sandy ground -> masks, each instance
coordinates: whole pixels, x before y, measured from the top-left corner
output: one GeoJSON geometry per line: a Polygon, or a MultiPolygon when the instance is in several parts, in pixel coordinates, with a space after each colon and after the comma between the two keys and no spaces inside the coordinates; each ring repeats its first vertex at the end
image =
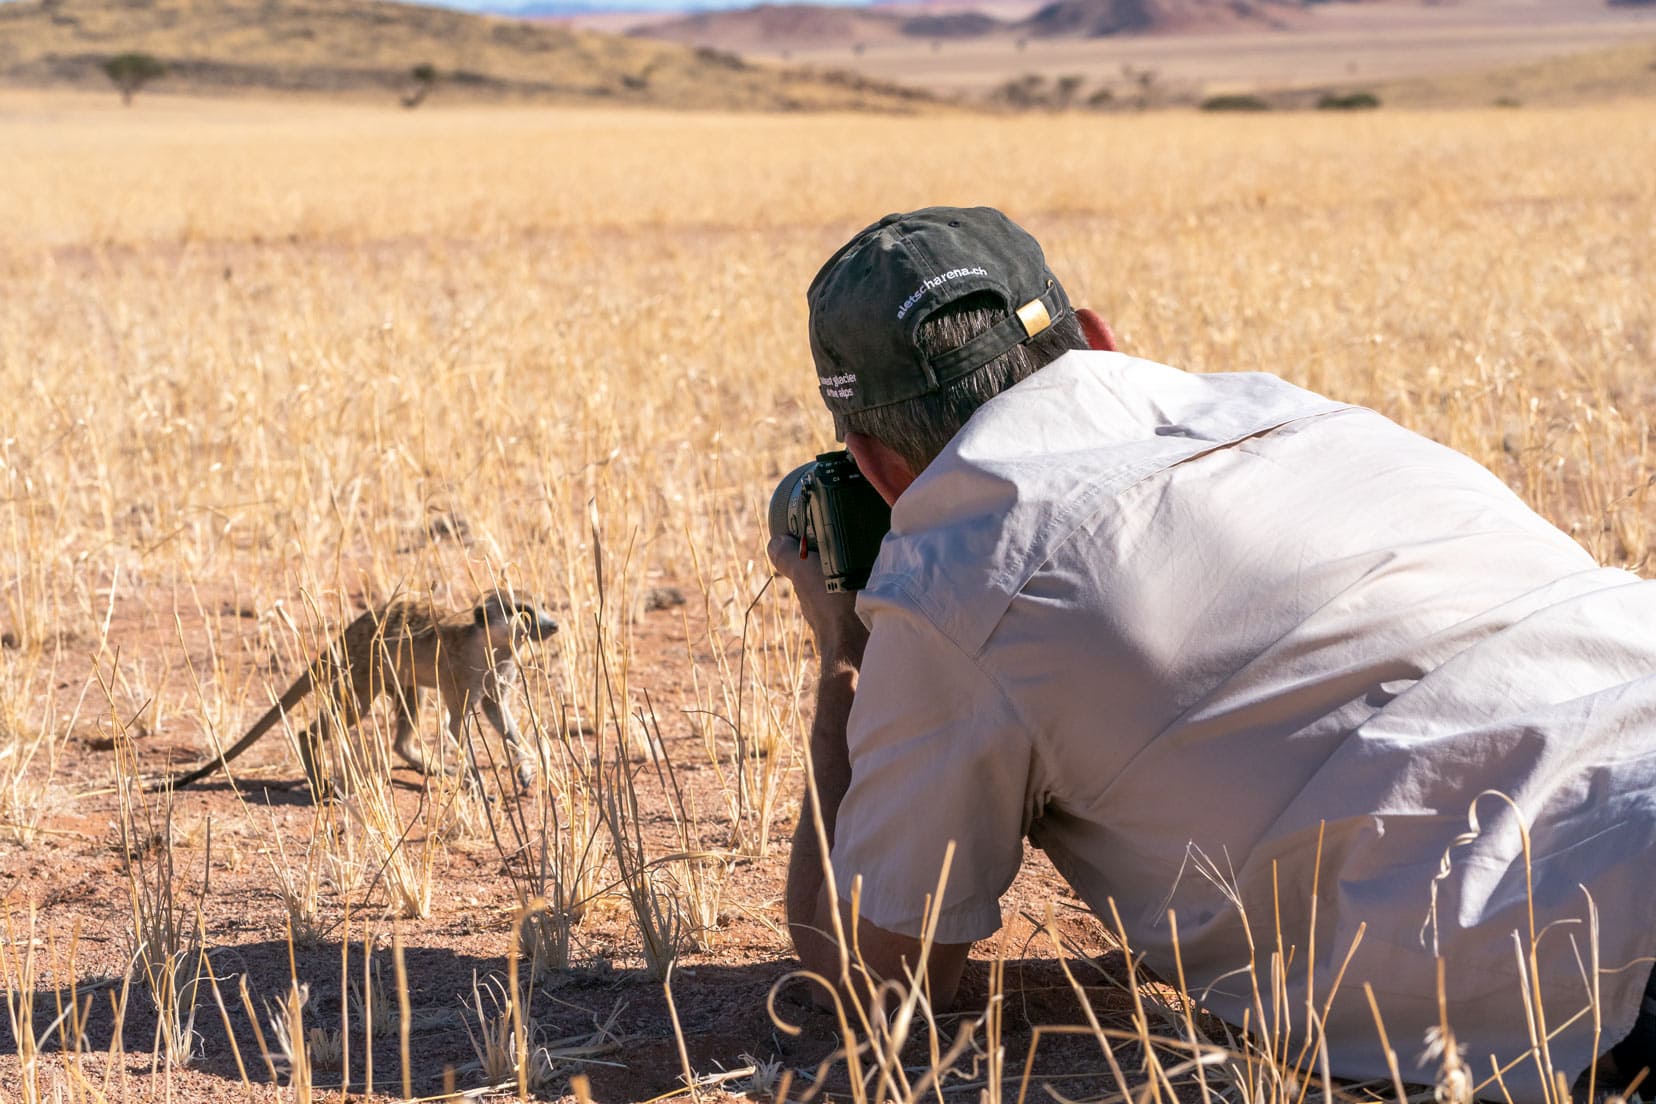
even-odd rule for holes
{"type": "MultiPolygon", "coordinates": [[[[173,884],[186,927],[200,918],[225,1013],[204,988],[194,1022],[196,1058],[185,1066],[157,1061],[155,1010],[142,987],[121,983],[132,948],[128,855],[140,876],[162,859],[162,819],[142,818],[138,836],[123,838],[106,726],[88,722],[67,742],[54,783],[73,795],[30,840],[0,840],[0,914],[9,989],[32,945],[37,978],[14,1007],[30,1006],[39,1030],[77,1001],[83,1008],[78,1058],[63,1058],[65,1032],[43,1033],[43,1090],[59,1082],[70,1063],[112,1101],[269,1099],[272,1082],[254,1020],[273,1051],[272,1009],[294,981],[308,987],[305,1028],[336,1031],[350,986],[361,983],[368,934],[372,961],[387,987],[394,985],[393,929],[404,945],[410,1016],[408,1085],[417,1097],[487,1084],[466,1029],[480,1031],[473,986],[480,983],[484,1012],[496,1011],[490,987],[506,977],[513,908],[498,849],[483,832],[438,845],[430,916],[391,921],[382,884],[343,893],[329,884],[319,894],[324,931],[291,947],[273,869],[304,865],[307,845],[319,832],[297,759],[278,737],[247,752],[237,787],[218,776],[176,794],[170,834],[173,884]]],[[[673,999],[691,1069],[704,1078],[769,1062],[795,1073],[794,1099],[821,1077],[823,1087],[844,1087],[844,1063],[820,1066],[840,1044],[833,1017],[813,1007],[804,984],[780,984],[798,965],[784,936],[781,894],[801,775],[791,768],[770,854],[729,864],[718,923],[690,939],[673,975],[673,999]]],[[[531,1042],[560,1055],[536,1098],[567,1098],[572,1075],[584,1072],[601,1104],[648,1100],[681,1088],[682,1059],[663,985],[643,969],[636,930],[624,900],[612,892],[592,904],[575,931],[572,967],[554,972],[530,989],[531,1042]]],[[[1006,902],[1008,1076],[1021,1075],[1034,1024],[1084,1023],[1080,1006],[1039,927],[1050,902],[1090,999],[1104,1019],[1120,1019],[1130,1007],[1122,957],[1036,851],[1006,902]]],[[[698,739],[674,719],[690,697],[684,666],[686,619],[674,608],[643,615],[635,625],[635,676],[652,685],[687,801],[705,809],[720,807],[723,791],[698,739]]],[[[1040,1043],[1035,1084],[1095,1095],[1107,1087],[1094,1042],[1072,1035],[1040,1043]]],[[[393,997],[372,1037],[372,1076],[379,1093],[400,1091],[404,1066],[393,997]]],[[[146,774],[199,759],[198,740],[184,733],[138,733],[135,750],[146,774]]],[[[365,1088],[369,1037],[354,1014],[349,1069],[326,1063],[312,1074],[318,1089],[365,1088]]],[[[112,635],[136,650],[159,628],[146,607],[164,598],[138,591],[113,612],[112,635]]],[[[670,823],[650,770],[639,760],[643,829],[659,853],[670,846],[670,823]]],[[[425,847],[419,774],[399,768],[393,777],[412,846],[425,847]]],[[[9,1102],[20,1077],[17,1037],[0,1021],[0,1100],[9,1102]]],[[[966,979],[964,1009],[981,1008],[995,944],[984,944],[966,979]]],[[[970,1100],[983,1085],[977,1055],[968,1053],[956,1078],[970,1100]]],[[[506,792],[492,805],[497,816],[508,802],[534,815],[534,800],[506,792]]],[[[721,847],[717,817],[706,817],[704,847],[721,847]]],[[[753,1087],[752,1077],[732,1076],[714,1096],[753,1087]]],[[[909,1059],[925,1064],[927,1032],[919,1030],[909,1059]]],[[[968,1015],[942,1020],[943,1047],[968,1015]]],[[[189,649],[203,663],[212,645],[199,639],[189,649]]],[[[277,1057],[275,1084],[286,1084],[286,1065],[277,1057]]],[[[182,659],[173,675],[191,677],[182,659]]]]}

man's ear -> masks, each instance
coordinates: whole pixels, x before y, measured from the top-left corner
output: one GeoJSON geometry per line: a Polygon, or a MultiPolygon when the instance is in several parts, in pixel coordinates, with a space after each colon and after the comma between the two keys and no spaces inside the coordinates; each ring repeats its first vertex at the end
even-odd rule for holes
{"type": "Polygon", "coordinates": [[[1091,350],[1117,352],[1119,349],[1109,324],[1098,313],[1086,308],[1081,308],[1076,311],[1077,320],[1091,350]]]}
{"type": "Polygon", "coordinates": [[[859,469],[888,505],[894,505],[898,497],[913,482],[917,475],[900,455],[879,440],[862,433],[851,431],[846,434],[844,443],[856,462],[859,469]]]}

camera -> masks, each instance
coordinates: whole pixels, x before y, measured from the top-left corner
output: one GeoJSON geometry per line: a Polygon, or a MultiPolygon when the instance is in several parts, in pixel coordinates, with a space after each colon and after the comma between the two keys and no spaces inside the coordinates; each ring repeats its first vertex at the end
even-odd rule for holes
{"type": "Polygon", "coordinates": [[[817,549],[828,591],[860,590],[865,587],[883,538],[890,528],[890,508],[859,470],[849,452],[837,451],[823,454],[787,474],[774,490],[769,507],[769,525],[772,536],[790,536],[801,541],[802,552],[817,549]]]}

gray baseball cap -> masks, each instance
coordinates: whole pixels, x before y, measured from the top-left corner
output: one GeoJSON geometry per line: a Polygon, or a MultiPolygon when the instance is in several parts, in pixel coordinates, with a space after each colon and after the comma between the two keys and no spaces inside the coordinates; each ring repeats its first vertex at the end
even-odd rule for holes
{"type": "Polygon", "coordinates": [[[991,361],[1046,328],[1072,310],[1066,294],[1051,273],[1037,241],[995,208],[931,207],[904,214],[891,214],[862,230],[824,264],[807,290],[810,342],[822,396],[843,439],[846,414],[901,402],[936,390],[991,361]],[[997,295],[1006,313],[992,328],[954,349],[927,357],[915,339],[921,323],[938,309],[966,295],[986,291],[997,295]]]}

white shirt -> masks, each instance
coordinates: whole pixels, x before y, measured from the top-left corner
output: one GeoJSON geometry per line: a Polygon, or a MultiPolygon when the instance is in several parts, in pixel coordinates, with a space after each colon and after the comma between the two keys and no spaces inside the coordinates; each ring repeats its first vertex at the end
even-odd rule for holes
{"type": "MultiPolygon", "coordinates": [[[[1589,895],[1597,907],[1601,1052],[1630,1030],[1649,967],[1627,965],[1656,951],[1656,584],[1599,565],[1482,467],[1369,411],[1336,403],[1263,374],[1197,375],[1112,353],[1072,352],[985,405],[901,498],[859,611],[871,630],[848,732],[853,779],[840,811],[832,861],[842,893],[861,874],[863,915],[885,929],[916,936],[949,839],[958,849],[940,915],[939,941],[968,942],[993,933],[1027,833],[1093,909],[1108,919],[1113,899],[1133,945],[1163,977],[1173,978],[1171,908],[1190,991],[1231,1023],[1277,1018],[1305,1027],[1307,972],[1319,1016],[1332,980],[1366,924],[1325,1025],[1334,1073],[1346,1077],[1389,1076],[1362,985],[1371,984],[1406,1077],[1431,1080],[1415,1063],[1438,1016],[1434,947],[1445,961],[1450,1020],[1478,1081],[1530,1049],[1514,942],[1529,935],[1520,823],[1529,826],[1544,1012],[1553,1030],[1588,1003],[1589,895]],[[1292,957],[1283,1000],[1269,989],[1278,920],[1292,957]],[[1253,990],[1240,906],[1251,924],[1260,993],[1253,990]]],[[[1596,1053],[1589,1015],[1552,1038],[1552,1064],[1573,1077],[1596,1053]]],[[[1503,1073],[1515,1101],[1541,1099],[1535,1061],[1503,1073]]]]}

